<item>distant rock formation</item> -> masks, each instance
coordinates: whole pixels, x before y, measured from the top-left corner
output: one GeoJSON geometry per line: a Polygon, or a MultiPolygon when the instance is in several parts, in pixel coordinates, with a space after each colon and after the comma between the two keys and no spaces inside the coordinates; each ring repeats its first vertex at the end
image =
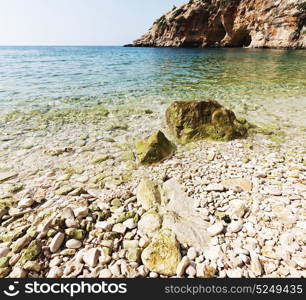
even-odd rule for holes
{"type": "Polygon", "coordinates": [[[306,0],[190,0],[188,3],[176,8],[159,18],[148,32],[139,39],[135,41],[132,45],[138,47],[235,47],[282,48],[306,48],[306,0]]]}

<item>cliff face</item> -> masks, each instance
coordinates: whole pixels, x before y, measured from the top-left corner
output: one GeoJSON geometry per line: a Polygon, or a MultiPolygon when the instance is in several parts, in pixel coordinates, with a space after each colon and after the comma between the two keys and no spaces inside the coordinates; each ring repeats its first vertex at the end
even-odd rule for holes
{"type": "Polygon", "coordinates": [[[305,0],[192,0],[186,4],[172,10],[164,15],[154,23],[150,31],[134,42],[133,46],[148,47],[247,47],[296,48],[306,48],[306,4],[305,0]]]}

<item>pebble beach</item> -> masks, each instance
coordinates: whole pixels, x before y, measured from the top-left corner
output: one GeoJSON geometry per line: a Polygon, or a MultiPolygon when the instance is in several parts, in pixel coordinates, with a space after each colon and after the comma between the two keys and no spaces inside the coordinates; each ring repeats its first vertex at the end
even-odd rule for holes
{"type": "Polygon", "coordinates": [[[290,277],[306,277],[305,144],[305,133],[300,129],[298,134],[282,137],[262,129],[252,133],[247,138],[227,142],[201,141],[181,145],[176,143],[177,149],[172,157],[158,164],[143,166],[138,163],[135,154],[135,142],[161,129],[171,141],[171,137],[165,122],[164,114],[167,104],[153,107],[141,107],[136,109],[100,106],[77,113],[70,111],[63,115],[45,113],[43,117],[24,114],[5,117],[1,123],[0,148],[1,169],[0,176],[0,276],[15,278],[92,278],[179,277],[200,278],[217,277],[221,278],[290,277]],[[175,189],[176,197],[188,202],[194,214],[206,230],[202,245],[191,245],[178,241],[172,234],[165,239],[163,232],[163,219],[144,204],[139,185],[152,182],[163,189],[167,185],[175,189]],[[159,266],[164,262],[163,251],[170,265],[159,266]]]}

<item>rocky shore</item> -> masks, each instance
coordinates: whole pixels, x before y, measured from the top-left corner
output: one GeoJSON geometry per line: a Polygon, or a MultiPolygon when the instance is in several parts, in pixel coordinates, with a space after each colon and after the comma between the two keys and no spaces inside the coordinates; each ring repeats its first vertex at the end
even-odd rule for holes
{"type": "Polygon", "coordinates": [[[303,0],[283,0],[279,1],[263,0],[192,0],[187,3],[179,7],[175,7],[155,21],[150,30],[130,46],[143,47],[195,47],[199,48],[208,47],[239,47],[262,48],[306,48],[306,2],[303,0]]]}
{"type": "Polygon", "coordinates": [[[10,114],[0,121],[0,277],[21,278],[54,278],[187,277],[191,278],[228,277],[306,277],[305,136],[303,131],[287,138],[270,129],[250,124],[215,102],[173,103],[170,107],[122,107],[122,109],[99,106],[81,111],[10,114]]]}

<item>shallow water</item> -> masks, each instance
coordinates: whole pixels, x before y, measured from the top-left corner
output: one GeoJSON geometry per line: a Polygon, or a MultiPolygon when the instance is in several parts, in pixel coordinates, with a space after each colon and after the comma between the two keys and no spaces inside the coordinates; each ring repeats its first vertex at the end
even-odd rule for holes
{"type": "Polygon", "coordinates": [[[100,102],[113,103],[122,103],[126,102],[151,104],[170,102],[174,100],[199,99],[217,99],[240,114],[244,114],[253,118],[259,117],[263,121],[272,122],[280,118],[285,120],[295,118],[298,124],[303,123],[306,98],[306,51],[300,50],[232,49],[165,49],[109,47],[0,47],[0,109],[4,111],[40,108],[89,106],[100,102]],[[271,119],[271,114],[278,117],[275,120],[271,119]]]}

